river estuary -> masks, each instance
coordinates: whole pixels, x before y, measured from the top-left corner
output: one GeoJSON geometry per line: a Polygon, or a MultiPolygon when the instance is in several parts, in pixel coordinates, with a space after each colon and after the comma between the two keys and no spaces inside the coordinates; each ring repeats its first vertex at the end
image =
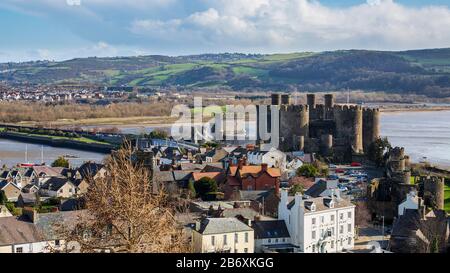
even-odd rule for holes
{"type": "MultiPolygon", "coordinates": [[[[446,166],[450,166],[450,111],[427,111],[422,112],[388,112],[382,113],[381,124],[381,135],[388,137],[393,146],[400,146],[405,147],[406,153],[410,155],[413,162],[417,162],[421,161],[426,157],[427,161],[446,166]]],[[[27,144],[20,142],[0,139],[0,166],[4,164],[11,166],[21,163],[29,162],[32,163],[41,163],[41,152],[43,147],[44,162],[49,164],[55,160],[58,156],[65,155],[75,156],[75,158],[68,158],[73,166],[79,166],[84,162],[89,160],[98,162],[102,161],[105,155],[100,153],[90,152],[32,144],[27,144]],[[27,159],[25,158],[27,149],[27,159]]],[[[123,133],[138,134],[145,132],[147,133],[153,131],[155,127],[148,127],[128,125],[129,126],[117,126],[123,133]]],[[[169,131],[170,127],[160,128],[169,131]]]]}

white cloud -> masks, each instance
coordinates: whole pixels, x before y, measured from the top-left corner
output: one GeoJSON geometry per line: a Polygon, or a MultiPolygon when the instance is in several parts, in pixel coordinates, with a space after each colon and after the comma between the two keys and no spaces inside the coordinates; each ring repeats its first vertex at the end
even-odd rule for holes
{"type": "MultiPolygon", "coordinates": [[[[428,47],[445,47],[450,45],[450,11],[448,7],[440,6],[416,7],[407,7],[390,0],[369,0],[363,4],[342,8],[330,8],[317,1],[297,0],[250,0],[246,1],[230,0],[220,0],[216,1],[205,1],[211,6],[207,10],[196,12],[187,17],[175,19],[177,23],[173,24],[174,20],[164,21],[159,21],[156,27],[162,36],[166,29],[174,41],[179,37],[189,36],[200,37],[202,41],[208,45],[215,45],[222,50],[227,48],[250,51],[254,48],[279,51],[292,50],[317,50],[347,48],[402,49],[428,47]]],[[[145,24],[146,20],[137,20],[132,23],[133,32],[156,40],[160,37],[154,33],[155,24],[145,24]]]]}
{"type": "MultiPolygon", "coordinates": [[[[331,7],[321,4],[320,0],[138,0],[131,1],[117,0],[81,0],[79,6],[68,6],[66,0],[1,0],[0,6],[24,13],[30,16],[41,16],[54,22],[58,27],[67,29],[67,33],[76,36],[86,46],[56,50],[53,46],[63,48],[51,40],[48,45],[39,45],[34,48],[50,48],[47,57],[58,59],[72,57],[119,54],[123,55],[146,52],[175,55],[195,53],[235,51],[248,52],[267,52],[312,51],[358,48],[384,50],[399,50],[417,48],[450,47],[450,9],[445,6],[411,6],[400,4],[393,0],[361,0],[361,4],[347,7],[331,7]]],[[[34,59],[45,56],[32,49],[34,59]]],[[[7,48],[1,47],[2,52],[10,53],[7,48]]],[[[22,59],[27,56],[18,53],[22,59]]],[[[61,40],[66,37],[57,37],[61,40]]]]}

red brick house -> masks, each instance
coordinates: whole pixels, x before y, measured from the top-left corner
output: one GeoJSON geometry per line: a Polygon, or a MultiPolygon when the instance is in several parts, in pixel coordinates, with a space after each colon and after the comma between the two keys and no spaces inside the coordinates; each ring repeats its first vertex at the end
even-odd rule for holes
{"type": "Polygon", "coordinates": [[[227,173],[227,181],[224,190],[226,198],[231,196],[235,192],[239,190],[252,191],[261,191],[266,190],[275,189],[275,193],[278,194],[280,183],[281,172],[279,168],[268,168],[268,164],[263,164],[259,166],[247,166],[241,162],[236,166],[229,166],[227,173]]]}

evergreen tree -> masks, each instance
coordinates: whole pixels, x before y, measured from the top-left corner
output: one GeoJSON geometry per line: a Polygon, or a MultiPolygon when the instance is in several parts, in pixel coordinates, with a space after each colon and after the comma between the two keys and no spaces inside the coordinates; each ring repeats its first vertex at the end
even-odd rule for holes
{"type": "Polygon", "coordinates": [[[60,167],[69,168],[70,164],[69,161],[62,156],[60,157],[53,162],[51,166],[54,167],[60,167]]]}

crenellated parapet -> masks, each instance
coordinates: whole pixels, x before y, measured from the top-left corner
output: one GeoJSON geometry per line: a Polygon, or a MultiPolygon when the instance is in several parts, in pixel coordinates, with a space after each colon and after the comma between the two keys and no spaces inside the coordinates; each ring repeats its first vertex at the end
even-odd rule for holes
{"type": "Polygon", "coordinates": [[[308,145],[315,146],[310,150],[316,150],[319,146],[329,151],[330,143],[333,149],[338,148],[338,150],[343,152],[351,150],[356,155],[361,155],[379,136],[379,121],[380,113],[379,109],[374,109],[364,108],[359,105],[339,105],[334,102],[335,98],[333,94],[327,94],[325,95],[323,104],[317,104],[315,94],[307,94],[307,101],[305,105],[292,105],[289,95],[276,93],[272,95],[272,104],[280,106],[280,123],[279,127],[280,139],[284,150],[291,150],[301,148],[308,150],[308,145]],[[343,140],[342,145],[337,144],[343,140]]]}

